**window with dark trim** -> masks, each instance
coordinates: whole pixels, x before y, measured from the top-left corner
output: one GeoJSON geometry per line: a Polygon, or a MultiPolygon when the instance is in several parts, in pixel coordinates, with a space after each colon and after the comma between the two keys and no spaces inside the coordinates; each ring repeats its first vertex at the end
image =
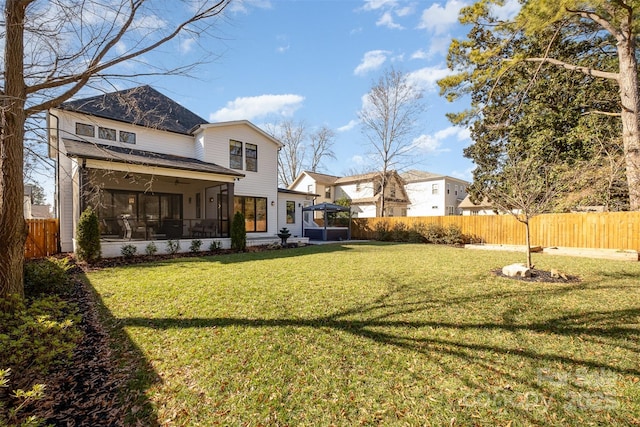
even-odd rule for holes
{"type": "Polygon", "coordinates": [[[121,131],[120,130],[119,135],[120,142],[132,144],[136,144],[136,134],[132,132],[125,131],[121,131]]]}
{"type": "Polygon", "coordinates": [[[230,140],[230,160],[229,162],[230,168],[237,169],[242,169],[242,142],[233,140],[230,140]]]}
{"type": "Polygon", "coordinates": [[[99,127],[98,130],[98,135],[100,139],[110,140],[112,141],[116,141],[116,130],[111,128],[99,127]]]}
{"type": "Polygon", "coordinates": [[[78,135],[83,136],[95,137],[95,128],[93,125],[82,123],[76,123],[76,132],[74,132],[78,135]]]}
{"type": "Polygon", "coordinates": [[[287,201],[286,204],[286,223],[289,224],[295,224],[295,213],[296,205],[295,201],[287,201]]]}
{"type": "Polygon", "coordinates": [[[326,187],[325,188],[325,198],[330,199],[331,199],[331,188],[332,187],[328,186],[326,187]]]}
{"type": "Polygon", "coordinates": [[[267,232],[267,198],[242,196],[234,196],[234,212],[241,212],[245,218],[245,225],[247,233],[254,232],[267,232]]]}
{"type": "Polygon", "coordinates": [[[257,172],[258,166],[257,145],[249,143],[245,143],[245,152],[246,170],[249,171],[257,172]]]}

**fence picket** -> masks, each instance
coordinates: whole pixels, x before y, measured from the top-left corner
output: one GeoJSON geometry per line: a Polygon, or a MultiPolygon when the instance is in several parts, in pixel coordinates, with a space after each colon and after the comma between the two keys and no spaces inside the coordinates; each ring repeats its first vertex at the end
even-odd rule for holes
{"type": "MultiPolygon", "coordinates": [[[[631,250],[640,251],[640,212],[607,212],[603,213],[571,213],[539,215],[531,219],[530,224],[533,245],[548,247],[558,246],[567,247],[631,250]]],[[[438,224],[446,227],[452,224],[459,226],[463,233],[481,238],[483,242],[491,244],[502,244],[525,245],[525,226],[510,215],[491,215],[487,216],[410,217],[376,218],[357,218],[352,220],[352,237],[356,239],[372,239],[376,237],[376,225],[380,223],[394,224],[401,223],[409,227],[419,224],[438,224]]]]}

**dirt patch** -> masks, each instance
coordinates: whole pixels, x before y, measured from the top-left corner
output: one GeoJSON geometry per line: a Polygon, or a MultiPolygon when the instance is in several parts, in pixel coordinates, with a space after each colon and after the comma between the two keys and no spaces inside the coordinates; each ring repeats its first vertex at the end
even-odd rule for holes
{"type": "Polygon", "coordinates": [[[504,277],[510,279],[528,282],[562,283],[576,283],[581,281],[579,277],[570,275],[562,274],[562,276],[554,275],[549,271],[534,269],[531,270],[531,277],[510,277],[503,274],[501,269],[497,269],[492,271],[493,274],[500,277],[504,277]]]}

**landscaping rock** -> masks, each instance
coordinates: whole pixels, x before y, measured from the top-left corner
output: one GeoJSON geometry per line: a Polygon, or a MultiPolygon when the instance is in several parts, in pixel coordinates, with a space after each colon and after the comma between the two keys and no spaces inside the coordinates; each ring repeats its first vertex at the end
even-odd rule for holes
{"type": "Polygon", "coordinates": [[[508,265],[502,268],[502,272],[504,276],[511,277],[531,277],[531,270],[521,263],[516,263],[514,264],[508,265]]]}

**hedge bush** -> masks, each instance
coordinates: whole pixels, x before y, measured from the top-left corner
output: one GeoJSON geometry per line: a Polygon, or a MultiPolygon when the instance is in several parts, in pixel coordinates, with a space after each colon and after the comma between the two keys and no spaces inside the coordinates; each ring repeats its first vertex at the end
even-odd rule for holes
{"type": "Polygon", "coordinates": [[[99,222],[96,214],[90,206],[81,214],[77,228],[76,243],[77,243],[76,254],[79,260],[84,261],[88,263],[92,263],[98,260],[101,256],[100,237],[99,222]]]}
{"type": "Polygon", "coordinates": [[[47,259],[28,261],[24,263],[24,284],[25,296],[30,297],[36,297],[42,295],[67,295],[71,292],[73,285],[68,273],[72,266],[67,258],[58,259],[54,258],[47,258],[47,259]]]}
{"type": "Polygon", "coordinates": [[[246,250],[246,228],[244,215],[240,212],[236,212],[233,218],[231,226],[231,248],[235,250],[242,251],[246,250]]]}

